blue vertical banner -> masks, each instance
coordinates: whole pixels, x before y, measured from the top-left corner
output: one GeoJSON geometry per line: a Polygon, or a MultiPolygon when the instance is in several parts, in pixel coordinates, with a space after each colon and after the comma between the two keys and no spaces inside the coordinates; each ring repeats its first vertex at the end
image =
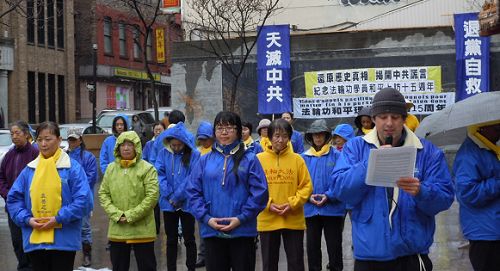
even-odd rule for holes
{"type": "Polygon", "coordinates": [[[478,13],[467,13],[463,14],[454,14],[455,27],[456,55],[456,100],[457,102],[476,94],[489,91],[490,84],[489,75],[489,65],[490,37],[479,37],[480,27],[478,19],[478,13]]]}
{"type": "Polygon", "coordinates": [[[290,34],[289,25],[272,25],[268,26],[262,26],[261,32],[258,38],[257,45],[257,60],[258,96],[258,112],[261,114],[271,114],[287,112],[292,112],[291,86],[290,81],[290,34]]]}

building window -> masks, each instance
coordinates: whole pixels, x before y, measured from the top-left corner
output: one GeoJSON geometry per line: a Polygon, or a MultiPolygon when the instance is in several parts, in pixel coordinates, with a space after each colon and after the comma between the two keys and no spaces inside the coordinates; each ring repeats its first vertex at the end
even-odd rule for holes
{"type": "Polygon", "coordinates": [[[35,72],[28,71],[28,94],[27,92],[28,98],[28,117],[29,123],[36,123],[36,79],[35,72]]]}
{"type": "Polygon", "coordinates": [[[117,87],[108,85],[106,91],[106,104],[107,108],[116,108],[116,88],[117,87]]]}
{"type": "Polygon", "coordinates": [[[57,81],[58,94],[57,92],[58,104],[59,123],[65,123],[66,120],[65,115],[65,77],[62,75],[58,75],[57,77],[58,83],[57,81]]]}
{"type": "Polygon", "coordinates": [[[43,73],[38,73],[38,107],[39,117],[38,122],[42,122],[46,121],[46,97],[45,78],[45,74],[43,73]]]}
{"type": "Polygon", "coordinates": [[[48,82],[48,102],[49,106],[48,108],[49,116],[49,120],[52,121],[57,121],[56,118],[56,98],[55,79],[55,75],[53,74],[48,74],[47,78],[48,82]]]}
{"type": "Polygon", "coordinates": [[[35,15],[34,6],[34,0],[27,0],[27,42],[33,44],[35,43],[35,22],[34,13],[35,15]]]}
{"type": "Polygon", "coordinates": [[[104,20],[104,53],[110,55],[114,54],[113,53],[112,42],[112,23],[111,18],[107,17],[105,17],[104,20]]]}
{"type": "Polygon", "coordinates": [[[57,16],[57,43],[58,48],[64,48],[64,43],[65,45],[64,38],[64,9],[63,0],[57,0],[56,4],[57,16]]]}
{"type": "Polygon", "coordinates": [[[119,42],[120,56],[123,57],[127,57],[127,44],[126,29],[126,25],[122,23],[120,23],[119,26],[119,42]]]}
{"type": "Polygon", "coordinates": [[[54,48],[55,46],[55,27],[54,6],[54,0],[47,0],[47,43],[49,47],[54,48]]]}
{"type": "Polygon", "coordinates": [[[38,45],[44,45],[45,43],[45,18],[44,1],[37,1],[36,7],[37,19],[37,39],[38,45]]]}
{"type": "Polygon", "coordinates": [[[140,39],[141,35],[140,34],[139,26],[135,25],[134,24],[133,33],[133,56],[135,60],[140,60],[141,58],[141,54],[140,39]]]}

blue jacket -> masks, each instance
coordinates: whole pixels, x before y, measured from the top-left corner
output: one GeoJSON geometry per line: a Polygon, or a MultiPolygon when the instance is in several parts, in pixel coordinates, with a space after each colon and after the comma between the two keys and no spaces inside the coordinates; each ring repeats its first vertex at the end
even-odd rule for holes
{"type": "Polygon", "coordinates": [[[143,149],[142,155],[142,159],[148,162],[150,162],[150,159],[149,161],[152,151],[151,151],[152,149],[155,141],[155,137],[147,142],[146,143],[143,149]]]}
{"type": "Polygon", "coordinates": [[[468,137],[460,148],[456,156],[453,169],[456,185],[456,197],[460,204],[460,221],[464,236],[470,240],[500,240],[500,162],[494,153],[491,151],[481,148],[468,137]]]}
{"type": "Polygon", "coordinates": [[[394,195],[395,207],[390,224],[388,197],[385,187],[370,186],[365,184],[368,159],[370,150],[380,146],[375,129],[363,137],[355,137],[346,143],[334,171],[333,177],[335,183],[334,196],[352,207],[352,225],[354,253],[355,259],[366,260],[388,261],[402,256],[418,254],[427,254],[432,243],[435,229],[435,215],[449,208],[454,200],[453,187],[450,175],[443,152],[426,140],[417,138],[414,133],[405,127],[407,135],[403,146],[412,146],[417,148],[415,176],[420,180],[420,193],[416,196],[412,196],[400,189],[394,188],[394,195]]]}
{"type": "Polygon", "coordinates": [[[200,157],[200,153],[192,143],[188,136],[188,132],[183,123],[180,123],[175,126],[167,130],[165,139],[173,138],[181,141],[187,146],[184,148],[191,148],[191,153],[189,166],[185,167],[182,162],[183,153],[174,153],[169,146],[165,146],[159,153],[158,157],[155,164],[158,174],[160,190],[160,195],[159,206],[162,211],[174,212],[176,209],[180,208],[184,211],[190,212],[188,207],[186,189],[192,169],[196,166],[200,157]],[[169,202],[173,201],[175,205],[175,207],[169,202]]]}
{"type": "MultiPolygon", "coordinates": [[[[149,158],[149,162],[154,165],[155,165],[157,156],[162,149],[164,149],[164,145],[163,142],[167,135],[167,131],[172,128],[169,128],[164,131],[157,136],[154,142],[150,152],[149,158]]],[[[187,130],[188,139],[189,137],[190,144],[195,145],[195,139],[193,135],[193,134],[188,131],[187,130]]],[[[181,121],[177,124],[182,123],[181,121]]]]}
{"type": "Polygon", "coordinates": [[[69,155],[63,152],[56,165],[62,184],[62,207],[55,218],[58,223],[62,224],[62,228],[55,228],[54,244],[30,244],[29,240],[33,229],[29,225],[29,221],[32,217],[30,191],[31,184],[39,158],[29,163],[16,180],[8,195],[7,201],[8,211],[12,219],[22,230],[23,242],[23,247],[25,252],[30,252],[36,250],[48,249],[53,250],[76,251],[81,250],[81,235],[82,217],[88,214],[89,210],[89,203],[93,202],[86,175],[82,167],[75,160],[70,159],[69,155]]]}
{"type": "Polygon", "coordinates": [[[213,125],[210,123],[206,121],[202,121],[199,126],[197,130],[196,137],[210,138],[214,137],[213,133],[214,133],[213,125]]]}
{"type": "Polygon", "coordinates": [[[293,147],[293,151],[296,153],[300,154],[304,152],[304,147],[303,138],[300,132],[293,130],[291,141],[293,147]]]}
{"type": "MultiPolygon", "coordinates": [[[[116,141],[118,135],[112,135],[108,136],[104,141],[101,147],[99,159],[101,171],[103,175],[104,174],[108,165],[109,164],[113,162],[114,162],[115,158],[114,153],[114,149],[116,141]]],[[[129,126],[130,128],[130,122],[129,117],[123,114],[118,114],[113,120],[113,121],[118,117],[122,117],[126,120],[128,128],[129,126]]]]}
{"type": "Polygon", "coordinates": [[[253,141],[253,142],[245,147],[249,150],[250,150],[256,154],[263,152],[262,146],[261,145],[259,141],[253,141]]]}
{"type": "Polygon", "coordinates": [[[269,197],[266,178],[264,172],[260,163],[253,152],[246,149],[238,167],[238,179],[233,172],[233,155],[229,154],[235,152],[236,148],[232,150],[223,150],[215,143],[212,151],[200,158],[198,165],[194,167],[191,178],[191,182],[188,191],[190,202],[194,216],[200,221],[201,237],[205,238],[212,237],[222,237],[226,238],[243,237],[253,237],[257,236],[257,216],[266,206],[269,197]],[[232,217],[237,217],[242,224],[227,234],[215,230],[208,225],[208,220],[213,217],[217,218],[232,217]]]}
{"type": "Polygon", "coordinates": [[[345,208],[345,204],[334,197],[333,192],[334,185],[332,177],[333,171],[339,157],[340,153],[333,147],[328,144],[329,148],[328,152],[320,156],[315,155],[314,149],[306,151],[301,155],[305,162],[310,173],[313,185],[313,190],[312,194],[325,194],[328,199],[326,203],[320,207],[313,204],[308,201],[304,206],[304,214],[306,218],[318,215],[323,216],[344,216],[346,212],[345,208]]]}
{"type": "Polygon", "coordinates": [[[82,155],[82,151],[81,147],[79,147],[69,152],[69,157],[77,161],[83,168],[86,174],[89,185],[92,192],[94,191],[94,187],[97,181],[98,175],[97,171],[98,171],[96,160],[95,156],[90,152],[85,150],[82,155]]]}

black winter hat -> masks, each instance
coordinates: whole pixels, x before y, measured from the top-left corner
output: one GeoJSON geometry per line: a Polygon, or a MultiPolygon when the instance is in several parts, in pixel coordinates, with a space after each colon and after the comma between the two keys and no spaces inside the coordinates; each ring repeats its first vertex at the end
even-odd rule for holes
{"type": "Polygon", "coordinates": [[[407,117],[407,112],[405,99],[403,95],[397,90],[393,88],[388,87],[381,90],[375,95],[372,102],[371,112],[372,118],[379,114],[386,113],[393,113],[400,114],[404,117],[407,117]]]}

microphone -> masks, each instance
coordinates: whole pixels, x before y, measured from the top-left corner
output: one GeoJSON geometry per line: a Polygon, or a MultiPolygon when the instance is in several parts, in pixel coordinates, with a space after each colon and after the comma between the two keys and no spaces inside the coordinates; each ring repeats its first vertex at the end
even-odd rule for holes
{"type": "Polygon", "coordinates": [[[393,137],[391,136],[387,136],[385,139],[385,145],[392,145],[393,141],[393,137]]]}

